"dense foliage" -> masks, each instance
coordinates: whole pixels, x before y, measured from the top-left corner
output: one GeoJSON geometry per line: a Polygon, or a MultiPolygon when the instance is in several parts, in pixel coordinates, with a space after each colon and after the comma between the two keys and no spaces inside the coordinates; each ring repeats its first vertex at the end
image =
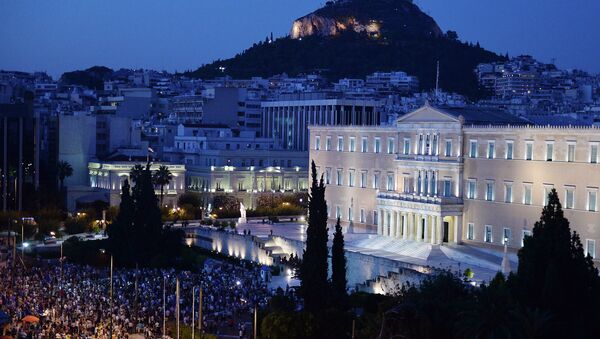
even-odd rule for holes
{"type": "Polygon", "coordinates": [[[346,260],[344,246],[344,237],[342,232],[342,228],[340,224],[340,218],[338,217],[335,228],[331,253],[332,270],[331,279],[331,295],[334,303],[339,305],[344,304],[347,294],[346,260]]]}
{"type": "Polygon", "coordinates": [[[95,66],[89,68],[85,70],[80,70],[69,72],[64,73],[59,80],[60,85],[77,85],[89,88],[100,90],[104,90],[104,81],[108,80],[113,73],[112,69],[102,66],[95,66]]]}

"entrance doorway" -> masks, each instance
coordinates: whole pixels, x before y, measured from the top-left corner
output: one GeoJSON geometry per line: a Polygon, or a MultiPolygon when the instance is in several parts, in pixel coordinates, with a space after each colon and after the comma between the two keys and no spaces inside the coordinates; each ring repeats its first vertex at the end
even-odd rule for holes
{"type": "Polygon", "coordinates": [[[449,240],[448,241],[449,235],[449,222],[444,221],[443,224],[443,239],[442,241],[447,243],[449,240]]]}

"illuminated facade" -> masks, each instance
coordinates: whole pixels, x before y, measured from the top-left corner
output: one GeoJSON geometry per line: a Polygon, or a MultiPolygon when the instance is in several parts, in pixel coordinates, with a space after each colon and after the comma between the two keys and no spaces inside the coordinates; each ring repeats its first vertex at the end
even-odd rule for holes
{"type": "Polygon", "coordinates": [[[231,166],[189,166],[187,174],[187,190],[202,194],[205,202],[211,202],[214,196],[220,194],[225,194],[233,195],[251,209],[255,208],[256,197],[261,193],[269,192],[278,193],[306,192],[308,188],[308,174],[305,168],[298,167],[252,166],[237,167],[231,166]]]}
{"type": "Polygon", "coordinates": [[[552,188],[556,189],[572,229],[579,233],[586,251],[597,258],[596,243],[600,241],[600,216],[598,200],[600,181],[600,170],[598,150],[600,142],[600,127],[538,126],[513,116],[494,111],[484,111],[469,109],[438,109],[427,105],[398,119],[396,126],[376,127],[310,127],[310,159],[315,161],[327,184],[326,194],[330,218],[340,217],[348,224],[351,220],[355,226],[370,229],[381,235],[436,244],[447,243],[469,243],[487,246],[502,246],[506,240],[511,248],[519,248],[525,235],[531,234],[534,224],[539,218],[548,193],[552,188]]]}
{"type": "MultiPolygon", "coordinates": [[[[130,172],[133,167],[138,164],[145,167],[147,163],[141,162],[89,162],[88,166],[90,182],[90,186],[96,190],[109,192],[109,206],[117,206],[120,202],[121,187],[125,179],[129,179],[131,187],[135,185],[130,180],[130,172]]],[[[163,188],[164,197],[162,202],[167,205],[176,206],[178,196],[185,192],[185,178],[186,170],[185,165],[175,165],[167,163],[151,163],[151,171],[156,171],[160,166],[165,165],[173,175],[171,182],[163,188]]],[[[156,186],[155,190],[158,197],[160,194],[160,187],[156,186]]]]}

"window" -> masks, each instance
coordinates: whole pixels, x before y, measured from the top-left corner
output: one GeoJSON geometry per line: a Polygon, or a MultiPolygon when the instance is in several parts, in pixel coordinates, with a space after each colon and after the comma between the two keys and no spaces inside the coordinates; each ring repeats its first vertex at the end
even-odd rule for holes
{"type": "Polygon", "coordinates": [[[523,189],[523,204],[527,205],[531,205],[532,203],[532,185],[530,184],[524,184],[523,189]]]}
{"type": "Polygon", "coordinates": [[[444,197],[451,197],[452,195],[452,183],[450,178],[446,178],[444,181],[443,192],[444,197]]]}
{"type": "Polygon", "coordinates": [[[342,169],[338,169],[337,172],[337,180],[336,184],[339,186],[342,186],[343,184],[343,173],[342,169]]]}
{"type": "Polygon", "coordinates": [[[388,191],[392,191],[395,190],[394,179],[394,175],[392,174],[388,174],[387,177],[387,189],[388,191]]]}
{"type": "Polygon", "coordinates": [[[495,142],[493,141],[488,141],[487,156],[488,159],[494,159],[495,157],[495,142]]]}
{"type": "Polygon", "coordinates": [[[507,203],[512,203],[513,201],[513,196],[512,183],[505,183],[505,193],[504,202],[507,203]]]}
{"type": "Polygon", "coordinates": [[[543,202],[543,206],[546,206],[548,203],[549,194],[550,194],[553,188],[553,185],[544,184],[544,193],[543,202]]]}
{"type": "Polygon", "coordinates": [[[375,189],[379,189],[379,174],[374,174],[373,179],[373,188],[375,189]]]}
{"type": "Polygon", "coordinates": [[[574,187],[569,187],[565,188],[565,209],[573,209],[574,207],[574,187]]]}
{"type": "Polygon", "coordinates": [[[361,140],[361,151],[362,153],[366,153],[368,150],[368,139],[365,137],[364,136],[361,140]]]}
{"type": "Polygon", "coordinates": [[[340,206],[336,206],[336,213],[335,215],[336,219],[339,218],[341,218],[342,214],[341,216],[341,208],[340,206]]]}
{"type": "Polygon", "coordinates": [[[532,141],[528,141],[526,144],[525,159],[526,160],[532,160],[533,158],[533,143],[532,141]]]}
{"type": "Polygon", "coordinates": [[[598,144],[591,144],[590,147],[590,163],[594,163],[594,164],[598,163],[598,144]]]}
{"type": "Polygon", "coordinates": [[[364,209],[361,208],[360,211],[360,217],[359,221],[360,223],[364,223],[366,222],[365,217],[365,213],[364,209]]]}
{"type": "Polygon", "coordinates": [[[569,162],[574,162],[575,158],[575,149],[576,145],[573,143],[569,143],[567,146],[567,157],[566,161],[569,162]]]}
{"type": "Polygon", "coordinates": [[[477,156],[477,141],[475,140],[471,140],[470,142],[470,146],[469,157],[472,158],[476,158],[477,156]]]}
{"type": "Polygon", "coordinates": [[[376,137],[374,140],[374,152],[376,153],[380,153],[381,151],[381,142],[380,138],[376,137]]]}
{"type": "Polygon", "coordinates": [[[326,142],[325,149],[326,151],[330,151],[331,149],[331,137],[329,136],[326,137],[326,142]]]}
{"type": "Polygon", "coordinates": [[[512,141],[507,141],[506,148],[506,159],[508,160],[512,160],[514,156],[513,154],[514,152],[514,142],[512,141]]]}
{"type": "Polygon", "coordinates": [[[338,136],[337,149],[337,151],[341,152],[344,151],[343,138],[344,137],[338,136]]]}
{"type": "Polygon", "coordinates": [[[409,155],[410,153],[410,139],[406,138],[404,139],[403,148],[403,154],[405,155],[409,155]]]}
{"type": "Polygon", "coordinates": [[[532,231],[528,230],[523,230],[522,233],[521,246],[524,246],[524,241],[526,237],[531,237],[532,235],[532,231]]]}
{"type": "Polygon", "coordinates": [[[452,141],[451,139],[447,139],[445,142],[445,149],[444,154],[447,158],[448,157],[452,156],[452,141]]]}
{"type": "Polygon", "coordinates": [[[320,150],[321,146],[320,141],[320,136],[316,136],[315,139],[315,150],[320,150]]]}
{"type": "Polygon", "coordinates": [[[348,210],[348,220],[349,222],[353,221],[353,212],[352,207],[349,207],[348,210]]]}
{"type": "Polygon", "coordinates": [[[476,197],[476,180],[474,179],[469,179],[467,183],[467,198],[470,199],[475,199],[476,197]]]}
{"type": "Polygon", "coordinates": [[[588,255],[592,258],[596,258],[595,253],[595,240],[587,239],[586,242],[586,255],[588,255]]]}
{"type": "Polygon", "coordinates": [[[546,145],[546,161],[553,161],[554,151],[554,143],[552,142],[547,142],[546,145]]]}
{"type": "Polygon", "coordinates": [[[388,138],[387,153],[389,154],[393,154],[395,151],[394,142],[394,138],[388,138]]]}
{"type": "Polygon", "coordinates": [[[492,236],[492,226],[490,225],[485,225],[484,236],[484,241],[488,243],[490,243],[493,241],[492,236]]]}
{"type": "Polygon", "coordinates": [[[354,170],[350,170],[349,173],[348,182],[348,186],[350,187],[354,187],[355,174],[354,170]]]}
{"type": "Polygon", "coordinates": [[[474,224],[472,223],[468,223],[467,228],[467,240],[474,240],[474,224]]]}
{"type": "Polygon", "coordinates": [[[350,137],[349,142],[349,152],[355,152],[355,137],[350,137]]]}
{"type": "Polygon", "coordinates": [[[493,181],[490,181],[486,182],[486,200],[489,201],[493,201],[494,199],[494,183],[493,181]]]}
{"type": "Polygon", "coordinates": [[[331,182],[331,168],[326,168],[325,175],[325,182],[326,184],[330,184],[331,182]]]}
{"type": "Polygon", "coordinates": [[[512,239],[512,232],[510,228],[503,228],[503,233],[502,244],[510,244],[510,243],[512,239]]]}
{"type": "Polygon", "coordinates": [[[375,209],[373,212],[373,223],[374,225],[378,225],[378,213],[375,209]]]}
{"type": "Polygon", "coordinates": [[[598,211],[597,206],[597,190],[588,190],[588,206],[587,210],[590,211],[598,211]]]}
{"type": "Polygon", "coordinates": [[[404,176],[405,175],[403,179],[404,192],[406,193],[410,193],[412,188],[411,187],[411,178],[408,173],[407,175],[405,172],[404,176]]]}
{"type": "Polygon", "coordinates": [[[361,188],[365,188],[367,184],[367,172],[363,171],[364,172],[361,172],[360,182],[360,186],[361,188]]]}

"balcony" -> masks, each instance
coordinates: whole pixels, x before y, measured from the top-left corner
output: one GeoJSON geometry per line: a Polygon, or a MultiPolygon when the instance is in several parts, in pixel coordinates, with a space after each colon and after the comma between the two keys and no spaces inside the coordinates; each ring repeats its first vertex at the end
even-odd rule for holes
{"type": "Polygon", "coordinates": [[[463,162],[463,157],[448,157],[436,155],[432,155],[410,154],[406,155],[404,154],[397,154],[396,159],[397,160],[419,161],[436,162],[448,162],[446,163],[459,162],[459,163],[463,162]]]}
{"type": "Polygon", "coordinates": [[[398,200],[431,204],[444,205],[459,205],[463,204],[462,198],[456,197],[431,196],[414,194],[415,193],[385,192],[380,192],[376,195],[378,199],[385,199],[398,200]]]}

